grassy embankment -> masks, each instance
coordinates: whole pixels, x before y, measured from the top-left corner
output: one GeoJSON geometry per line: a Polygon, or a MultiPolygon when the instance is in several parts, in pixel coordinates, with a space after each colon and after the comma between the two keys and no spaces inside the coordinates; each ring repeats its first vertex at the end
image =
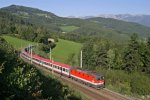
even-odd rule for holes
{"type": "Polygon", "coordinates": [[[29,45],[30,44],[36,45],[38,43],[28,41],[21,39],[9,36],[2,36],[4,39],[16,49],[20,49],[25,47],[29,45]]]}
{"type": "Polygon", "coordinates": [[[54,59],[55,60],[60,62],[69,63],[68,61],[71,59],[73,59],[75,63],[76,66],[79,65],[78,58],[79,53],[82,46],[82,44],[66,40],[60,39],[59,40],[59,41],[56,46],[52,51],[52,56],[54,59]],[[71,56],[74,55],[74,57],[71,56]]]}
{"type": "MultiPolygon", "coordinates": [[[[52,57],[55,61],[64,62],[62,63],[66,63],[70,64],[67,62],[71,59],[73,59],[75,63],[76,66],[79,65],[78,61],[78,57],[80,50],[82,46],[82,44],[73,42],[72,41],[62,40],[64,39],[59,39],[59,43],[58,41],[56,46],[52,51],[52,57]],[[69,57],[72,55],[74,55],[73,57],[69,57]]],[[[13,46],[14,46],[14,48],[18,49],[28,46],[30,44],[37,45],[37,43],[24,40],[9,36],[4,36],[2,37],[6,39],[5,40],[13,46]]]]}

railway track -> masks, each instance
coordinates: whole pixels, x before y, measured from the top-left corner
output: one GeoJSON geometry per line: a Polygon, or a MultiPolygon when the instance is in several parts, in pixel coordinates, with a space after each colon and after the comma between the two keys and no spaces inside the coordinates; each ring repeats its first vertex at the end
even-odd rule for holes
{"type": "Polygon", "coordinates": [[[68,82],[74,84],[72,85],[76,86],[76,89],[80,90],[84,93],[92,100],[134,100],[132,98],[126,97],[122,95],[115,93],[112,92],[106,89],[98,90],[95,89],[82,84],[83,83],[76,82],[78,81],[71,80],[67,78],[63,77],[63,78],[60,79],[63,80],[64,80],[68,82]]]}
{"type": "MultiPolygon", "coordinates": [[[[91,87],[89,87],[83,84],[78,82],[78,81],[73,80],[64,76],[60,76],[60,74],[54,73],[52,74],[56,77],[55,78],[63,82],[65,82],[65,83],[70,85],[73,86],[74,89],[82,91],[86,96],[92,100],[139,100],[131,97],[129,97],[125,96],[115,92],[109,90],[105,88],[105,89],[98,90],[91,87]]],[[[40,68],[41,70],[41,68],[45,71],[49,73],[51,73],[53,72],[45,68],[35,64],[32,64],[39,69],[40,68]]],[[[27,61],[27,60],[23,58],[24,61],[28,63],[30,63],[30,61],[27,61]]]]}

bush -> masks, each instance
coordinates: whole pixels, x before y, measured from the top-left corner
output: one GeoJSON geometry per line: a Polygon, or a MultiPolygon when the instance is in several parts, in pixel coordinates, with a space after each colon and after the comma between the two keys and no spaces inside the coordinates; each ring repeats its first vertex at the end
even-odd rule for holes
{"type": "Polygon", "coordinates": [[[150,79],[147,77],[143,75],[137,74],[138,73],[134,74],[132,79],[131,82],[131,92],[134,93],[141,95],[150,95],[150,79]]]}
{"type": "Polygon", "coordinates": [[[125,71],[115,70],[108,70],[107,72],[106,70],[105,77],[106,81],[111,84],[115,84],[114,85],[119,83],[123,84],[121,83],[129,82],[130,84],[130,79],[129,75],[124,72],[125,71]]]}
{"type": "Polygon", "coordinates": [[[116,91],[127,94],[130,94],[131,90],[130,85],[130,80],[131,80],[128,74],[127,75],[124,71],[116,70],[109,70],[105,73],[106,85],[108,85],[108,88],[110,88],[116,91]],[[109,87],[110,86],[112,87],[109,87]]]}

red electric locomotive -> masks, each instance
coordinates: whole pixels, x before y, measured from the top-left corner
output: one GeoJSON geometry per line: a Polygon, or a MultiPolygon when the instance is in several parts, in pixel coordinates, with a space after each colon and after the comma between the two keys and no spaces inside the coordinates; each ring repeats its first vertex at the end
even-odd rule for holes
{"type": "Polygon", "coordinates": [[[92,87],[99,89],[100,88],[104,88],[105,84],[104,76],[93,71],[88,70],[79,68],[72,68],[70,72],[70,77],[73,79],[80,81],[80,82],[92,87]]]}

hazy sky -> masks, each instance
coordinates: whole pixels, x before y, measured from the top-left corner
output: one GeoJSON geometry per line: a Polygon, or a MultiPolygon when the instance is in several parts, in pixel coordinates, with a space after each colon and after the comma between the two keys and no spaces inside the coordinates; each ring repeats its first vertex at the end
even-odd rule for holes
{"type": "Polygon", "coordinates": [[[150,14],[150,0],[0,0],[0,8],[8,6],[13,4],[17,5],[21,5],[31,7],[38,8],[43,10],[48,11],[60,16],[88,16],[93,15],[93,16],[101,14],[127,14],[125,13],[132,14],[150,14]]]}

